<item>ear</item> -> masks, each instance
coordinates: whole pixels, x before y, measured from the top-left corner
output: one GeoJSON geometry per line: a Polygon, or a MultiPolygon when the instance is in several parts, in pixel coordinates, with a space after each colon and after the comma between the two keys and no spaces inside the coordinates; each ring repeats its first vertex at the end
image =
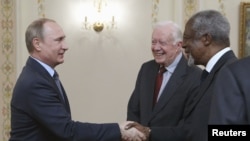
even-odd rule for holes
{"type": "Polygon", "coordinates": [[[176,53],[178,53],[182,50],[182,46],[183,42],[182,41],[178,41],[175,46],[176,46],[176,53]]]}
{"type": "Polygon", "coordinates": [[[41,50],[40,43],[40,39],[38,38],[33,38],[32,42],[34,49],[35,50],[40,51],[41,50]]]}
{"type": "Polygon", "coordinates": [[[207,46],[211,44],[212,42],[212,36],[209,34],[204,34],[202,37],[202,41],[205,46],[207,46]]]}

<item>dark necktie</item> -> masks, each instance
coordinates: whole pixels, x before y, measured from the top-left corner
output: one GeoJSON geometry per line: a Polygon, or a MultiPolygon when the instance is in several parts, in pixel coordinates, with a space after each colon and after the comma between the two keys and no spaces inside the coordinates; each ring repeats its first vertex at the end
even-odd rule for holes
{"type": "Polygon", "coordinates": [[[60,83],[58,72],[57,74],[56,70],[53,77],[57,86],[64,101],[65,101],[64,95],[62,90],[61,81],[60,83]]]}
{"type": "Polygon", "coordinates": [[[166,70],[164,66],[160,67],[160,68],[156,78],[155,88],[154,92],[153,103],[153,107],[157,102],[157,100],[159,93],[162,83],[163,77],[163,73],[167,71],[166,70]]]}
{"type": "Polygon", "coordinates": [[[203,82],[205,80],[209,73],[205,70],[207,69],[204,69],[202,72],[201,78],[201,82],[203,82]]]}

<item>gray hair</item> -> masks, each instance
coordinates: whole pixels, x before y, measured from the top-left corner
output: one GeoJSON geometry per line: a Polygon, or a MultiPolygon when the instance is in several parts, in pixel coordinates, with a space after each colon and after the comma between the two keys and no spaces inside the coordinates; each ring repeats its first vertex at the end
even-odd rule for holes
{"type": "Polygon", "coordinates": [[[55,22],[54,20],[45,18],[42,18],[38,19],[32,22],[27,28],[25,35],[26,47],[27,45],[28,52],[32,52],[34,48],[32,42],[34,38],[38,38],[43,40],[44,37],[43,36],[44,26],[43,25],[47,22],[55,22]]]}
{"type": "Polygon", "coordinates": [[[220,12],[213,10],[206,10],[199,12],[194,15],[190,18],[189,22],[192,21],[192,30],[195,31],[195,38],[199,38],[203,35],[205,34],[209,34],[211,35],[214,42],[218,44],[222,44],[228,46],[230,46],[230,41],[229,37],[230,31],[230,25],[228,21],[220,12]]]}
{"type": "Polygon", "coordinates": [[[171,38],[173,39],[173,43],[176,44],[178,42],[183,40],[183,35],[181,29],[177,24],[172,21],[161,21],[163,22],[159,22],[154,25],[154,28],[167,26],[171,28],[173,32],[170,32],[171,37],[172,36],[171,38]]]}

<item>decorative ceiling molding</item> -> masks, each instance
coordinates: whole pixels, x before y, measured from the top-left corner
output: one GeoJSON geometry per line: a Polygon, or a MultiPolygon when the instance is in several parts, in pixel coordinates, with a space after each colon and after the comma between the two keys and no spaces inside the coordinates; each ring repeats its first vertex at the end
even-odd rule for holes
{"type": "Polygon", "coordinates": [[[44,7],[45,0],[37,0],[38,8],[38,16],[41,18],[45,18],[45,5],[44,7]]]}

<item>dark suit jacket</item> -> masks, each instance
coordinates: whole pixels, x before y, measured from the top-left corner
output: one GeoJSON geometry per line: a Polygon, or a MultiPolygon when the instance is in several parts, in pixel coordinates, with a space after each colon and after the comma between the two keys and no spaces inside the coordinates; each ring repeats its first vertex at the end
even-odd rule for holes
{"type": "Polygon", "coordinates": [[[188,140],[197,141],[206,141],[208,137],[207,136],[207,128],[209,116],[210,108],[211,96],[213,95],[214,81],[219,71],[225,66],[237,60],[236,56],[234,55],[233,51],[229,51],[224,54],[218,61],[214,66],[209,74],[205,80],[201,83],[200,88],[191,105],[185,113],[186,119],[186,124],[188,124],[188,129],[190,132],[189,136],[190,135],[188,140]]]}
{"type": "Polygon", "coordinates": [[[250,124],[250,57],[247,57],[229,65],[222,70],[221,71],[216,79],[215,84],[214,94],[212,98],[210,113],[210,119],[209,124],[239,124],[250,124]]]}
{"type": "Polygon", "coordinates": [[[10,141],[118,141],[121,139],[121,135],[120,130],[118,124],[114,123],[108,124],[95,124],[76,122],[71,119],[70,108],[68,102],[67,97],[65,97],[66,102],[63,102],[60,92],[54,80],[47,71],[46,69],[41,66],[38,62],[33,59],[29,57],[27,61],[26,65],[23,69],[15,85],[11,102],[11,134],[10,141]]]}
{"type": "Polygon", "coordinates": [[[182,57],[164,90],[158,102],[152,110],[154,88],[156,77],[158,72],[159,66],[154,60],[144,63],[141,68],[138,75],[135,88],[129,100],[128,107],[127,116],[127,120],[137,121],[138,122],[145,126],[149,126],[151,129],[150,141],[174,141],[181,140],[184,135],[180,130],[178,126],[180,122],[183,117],[183,113],[186,106],[187,102],[193,98],[192,91],[198,87],[201,73],[201,69],[196,66],[189,67],[186,60],[183,55],[182,57]]]}

